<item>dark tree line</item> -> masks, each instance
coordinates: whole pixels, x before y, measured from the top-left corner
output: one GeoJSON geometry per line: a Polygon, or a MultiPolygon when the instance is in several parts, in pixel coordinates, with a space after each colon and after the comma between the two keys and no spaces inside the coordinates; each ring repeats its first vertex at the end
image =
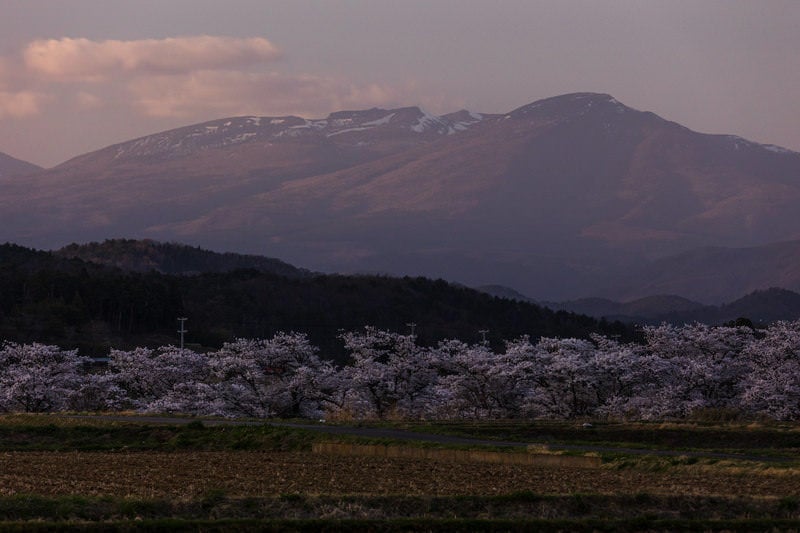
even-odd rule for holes
{"type": "Polygon", "coordinates": [[[214,349],[238,337],[265,338],[283,330],[305,333],[326,358],[340,359],[345,355],[338,333],[368,325],[396,332],[409,332],[408,323],[416,323],[415,333],[420,345],[432,345],[445,338],[459,338],[471,343],[479,340],[479,330],[489,330],[488,341],[499,348],[503,340],[521,336],[586,338],[594,332],[626,340],[634,339],[633,329],[618,322],[610,323],[562,311],[556,312],[531,304],[502,299],[440,280],[368,276],[311,275],[303,277],[289,277],[253,270],[182,276],[127,271],[9,245],[1,245],[0,258],[0,339],[18,342],[45,342],[78,349],[85,355],[104,355],[110,347],[155,346],[176,342],[177,316],[189,317],[187,342],[214,349]]]}
{"type": "Polygon", "coordinates": [[[103,242],[94,242],[86,244],[71,244],[54,252],[58,257],[75,258],[102,265],[115,266],[127,271],[147,273],[153,270],[166,274],[193,274],[213,272],[227,272],[243,269],[253,269],[264,272],[269,272],[288,277],[301,277],[311,274],[278,259],[260,256],[231,253],[220,253],[176,243],[168,243],[149,240],[117,239],[110,239],[103,242]]]}

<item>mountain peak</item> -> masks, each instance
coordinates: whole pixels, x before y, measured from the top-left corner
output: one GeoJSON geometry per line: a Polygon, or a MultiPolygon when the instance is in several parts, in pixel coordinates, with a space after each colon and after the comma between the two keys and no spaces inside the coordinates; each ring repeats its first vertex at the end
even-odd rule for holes
{"type": "Polygon", "coordinates": [[[572,115],[583,115],[589,112],[601,110],[619,113],[633,111],[609,94],[599,93],[582,92],[557,96],[539,100],[514,110],[507,116],[522,117],[530,114],[567,116],[572,115]]]}

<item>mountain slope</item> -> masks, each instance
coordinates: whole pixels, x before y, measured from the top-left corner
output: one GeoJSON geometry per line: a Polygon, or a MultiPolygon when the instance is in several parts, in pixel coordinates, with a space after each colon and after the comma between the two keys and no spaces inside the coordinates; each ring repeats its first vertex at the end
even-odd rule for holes
{"type": "Polygon", "coordinates": [[[23,176],[42,170],[42,167],[13,157],[4,153],[0,152],[0,177],[23,176]]]}
{"type": "MultiPolygon", "coordinates": [[[[42,246],[123,236],[178,240],[210,248],[272,255],[316,270],[347,272],[371,271],[441,277],[472,286],[494,284],[512,286],[538,299],[568,299],[598,293],[599,287],[618,287],[604,296],[628,296],[614,279],[649,260],[705,246],[744,247],[800,238],[800,154],[726,135],[703,135],[647,112],[633,110],[606,94],[579,93],[542,100],[499,116],[462,112],[436,117],[416,108],[339,112],[319,121],[292,117],[240,117],[191,126],[117,145],[80,157],[36,175],[25,184],[0,180],[7,194],[0,198],[0,238],[42,246]]],[[[694,300],[703,287],[693,283],[683,291],[661,290],[645,294],[677,293],[694,300]]],[[[726,288],[714,297],[729,299],[744,293],[726,288]]]]}
{"type": "MultiPolygon", "coordinates": [[[[332,113],[326,119],[309,120],[298,117],[238,117],[218,120],[168,131],[112,146],[74,158],[23,183],[0,179],[6,193],[0,200],[6,227],[0,237],[43,246],[52,246],[74,241],[100,239],[124,235],[157,236],[162,234],[152,228],[202,216],[221,206],[234,206],[243,199],[269,191],[287,182],[350,167],[466,130],[484,118],[476,114],[456,114],[450,118],[433,116],[418,108],[403,108],[394,110],[375,109],[332,113]],[[28,202],[23,209],[18,201],[28,202]]],[[[255,236],[245,233],[244,240],[251,243],[255,236]]],[[[213,231],[226,233],[230,228],[222,227],[213,231]]]]}

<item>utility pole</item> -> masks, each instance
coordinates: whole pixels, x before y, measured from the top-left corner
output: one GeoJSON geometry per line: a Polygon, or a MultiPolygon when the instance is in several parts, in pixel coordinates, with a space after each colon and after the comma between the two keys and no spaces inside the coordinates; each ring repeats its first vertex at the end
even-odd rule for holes
{"type": "Polygon", "coordinates": [[[184,348],[184,334],[189,332],[188,331],[185,327],[185,323],[188,319],[184,317],[181,317],[177,319],[180,323],[180,330],[179,328],[178,332],[180,335],[180,347],[182,351],[184,348]]]}
{"type": "Polygon", "coordinates": [[[410,329],[410,334],[411,336],[415,336],[415,329],[417,325],[416,323],[410,322],[411,323],[406,323],[406,327],[407,325],[410,329]]]}
{"type": "Polygon", "coordinates": [[[478,331],[482,336],[482,344],[485,345],[487,344],[487,340],[486,336],[489,331],[488,329],[482,329],[478,331]]]}

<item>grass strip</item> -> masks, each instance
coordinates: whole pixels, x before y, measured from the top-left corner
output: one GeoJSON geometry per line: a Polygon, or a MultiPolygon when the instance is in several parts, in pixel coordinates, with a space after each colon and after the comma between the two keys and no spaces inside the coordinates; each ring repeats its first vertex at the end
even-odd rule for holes
{"type": "Polygon", "coordinates": [[[639,422],[625,423],[593,421],[587,428],[579,421],[548,421],[499,420],[489,421],[385,422],[380,426],[465,437],[541,443],[610,446],[650,449],[663,449],[736,451],[759,449],[795,449],[800,447],[800,425],[793,423],[698,423],[694,422],[648,423],[639,422]]]}
{"type": "Polygon", "coordinates": [[[56,452],[79,451],[217,451],[252,450],[303,451],[310,450],[312,443],[322,436],[306,430],[265,425],[251,426],[205,426],[200,421],[182,425],[160,425],[136,423],[134,418],[131,423],[109,422],[104,424],[88,423],[59,424],[53,423],[43,425],[21,421],[9,422],[0,418],[0,451],[51,451],[56,452]]]}
{"type": "Polygon", "coordinates": [[[61,522],[11,523],[0,524],[0,532],[36,531],[72,532],[97,531],[122,532],[145,531],[193,531],[216,532],[235,531],[240,532],[259,531],[282,532],[406,532],[410,531],[445,532],[561,532],[565,531],[582,532],[694,531],[709,532],[797,531],[800,527],[800,520],[653,520],[643,519],[621,520],[548,520],[471,519],[421,519],[365,520],[312,519],[308,520],[268,520],[246,519],[194,520],[169,519],[150,521],[123,521],[99,523],[65,523],[61,522]]]}
{"type": "Polygon", "coordinates": [[[733,523],[743,521],[753,524],[763,522],[800,523],[800,501],[796,498],[734,498],[687,496],[574,494],[570,495],[547,495],[525,492],[493,496],[452,496],[448,497],[404,496],[311,496],[299,494],[286,494],[273,497],[228,497],[223,489],[211,490],[199,499],[187,501],[109,497],[15,495],[0,497],[0,525],[22,523],[50,523],[69,524],[158,522],[175,520],[199,522],[213,520],[290,520],[299,524],[305,520],[392,521],[428,520],[441,522],[454,517],[461,521],[485,519],[497,520],[508,519],[514,522],[536,521],[555,522],[573,521],[577,524],[594,521],[629,523],[640,521],[667,523],[673,521],[689,524],[711,522],[733,523]]]}

